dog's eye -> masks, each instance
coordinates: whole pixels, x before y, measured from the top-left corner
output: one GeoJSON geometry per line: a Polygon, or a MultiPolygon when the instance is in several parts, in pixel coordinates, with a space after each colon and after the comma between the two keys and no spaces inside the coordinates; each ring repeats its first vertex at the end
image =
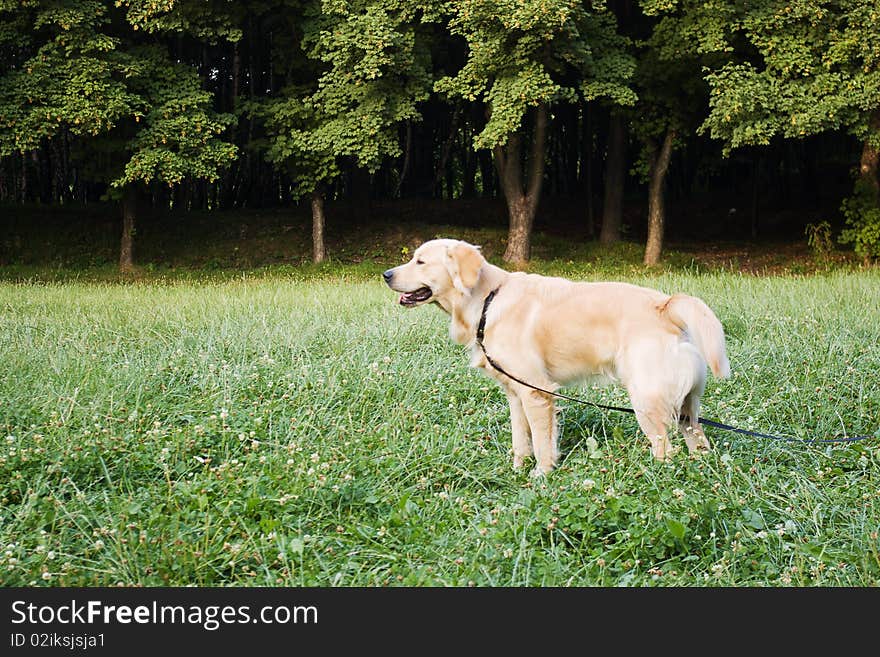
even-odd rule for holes
{"type": "Polygon", "coordinates": [[[423,260],[419,259],[415,261],[417,265],[421,265],[425,264],[423,260]]]}

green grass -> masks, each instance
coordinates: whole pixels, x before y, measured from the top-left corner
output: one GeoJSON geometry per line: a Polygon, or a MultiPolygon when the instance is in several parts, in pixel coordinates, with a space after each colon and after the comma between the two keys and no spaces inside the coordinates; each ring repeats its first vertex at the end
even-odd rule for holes
{"type": "MultiPolygon", "coordinates": [[[[653,461],[632,417],[562,402],[562,466],[541,481],[511,469],[509,421],[506,399],[492,381],[468,367],[462,348],[448,341],[446,317],[433,307],[403,311],[372,268],[299,270],[199,279],[157,277],[123,284],[102,281],[0,282],[0,583],[11,585],[451,585],[864,586],[880,584],[880,348],[880,275],[876,272],[837,272],[807,277],[755,277],[729,273],[606,271],[561,260],[543,268],[583,279],[615,278],[701,296],[716,310],[727,331],[733,378],[709,383],[703,404],[706,416],[759,431],[814,437],[846,432],[877,436],[856,444],[814,445],[768,441],[708,430],[715,450],[696,461],[682,451],[668,465],[653,461]]],[[[604,403],[627,404],[621,390],[586,386],[568,390],[604,403]]]]}

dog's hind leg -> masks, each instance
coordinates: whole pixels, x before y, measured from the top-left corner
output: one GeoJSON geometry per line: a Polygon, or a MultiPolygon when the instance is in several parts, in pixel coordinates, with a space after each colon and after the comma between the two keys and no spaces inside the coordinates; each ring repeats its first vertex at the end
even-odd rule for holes
{"type": "MultiPolygon", "coordinates": [[[[705,388],[706,380],[706,364],[701,355],[691,345],[685,344],[680,347],[683,354],[690,357],[690,370],[692,377],[689,385],[689,389],[682,402],[678,414],[679,428],[685,439],[689,452],[694,453],[709,451],[710,445],[699,422],[700,406],[700,400],[705,388]]],[[[683,371],[689,371],[686,366],[683,371]]]]}
{"type": "Polygon", "coordinates": [[[652,453],[655,459],[663,461],[670,459],[674,452],[667,435],[668,414],[665,401],[660,395],[654,396],[643,395],[635,396],[631,391],[630,396],[639,426],[650,441],[652,453]]]}
{"type": "Polygon", "coordinates": [[[509,402],[510,410],[513,456],[513,467],[517,469],[521,468],[525,458],[533,455],[531,432],[522,402],[516,392],[505,385],[504,390],[509,402]]]}
{"type": "Polygon", "coordinates": [[[536,391],[522,392],[520,398],[530,427],[533,451],[536,461],[536,466],[532,473],[534,477],[550,472],[555,466],[558,460],[558,430],[554,399],[550,395],[536,391]]]}
{"type": "Polygon", "coordinates": [[[699,422],[700,402],[700,396],[702,389],[698,390],[692,390],[685,399],[680,412],[679,427],[685,439],[688,449],[690,453],[698,453],[710,450],[710,445],[699,422]]]}

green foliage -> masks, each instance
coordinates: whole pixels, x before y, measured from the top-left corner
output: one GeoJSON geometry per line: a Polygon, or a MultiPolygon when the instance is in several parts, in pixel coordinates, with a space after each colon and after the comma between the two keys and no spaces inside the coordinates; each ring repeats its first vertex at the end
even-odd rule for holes
{"type": "Polygon", "coordinates": [[[725,0],[639,0],[645,15],[660,17],[660,22],[654,32],[657,39],[657,45],[663,50],[663,59],[673,61],[682,56],[708,55],[722,53],[731,53],[735,50],[728,37],[737,23],[737,13],[741,3],[725,0]]]}
{"type": "Polygon", "coordinates": [[[34,3],[36,11],[19,13],[19,17],[34,34],[47,33],[47,37],[33,56],[24,60],[0,79],[0,155],[35,149],[43,140],[54,137],[63,127],[75,135],[97,135],[109,129],[125,117],[133,117],[146,109],[141,99],[126,87],[124,79],[140,72],[138,62],[117,52],[119,41],[97,31],[108,21],[105,9],[97,2],[76,2],[65,6],[52,3],[34,3]]]}
{"type": "Polygon", "coordinates": [[[263,119],[270,139],[265,153],[268,160],[284,168],[292,176],[295,186],[293,192],[296,197],[301,197],[314,191],[319,185],[331,182],[339,173],[337,156],[331,146],[319,139],[315,132],[319,124],[319,118],[308,100],[311,94],[296,87],[287,87],[280,98],[268,100],[255,106],[254,115],[263,119]]]}
{"type": "Polygon", "coordinates": [[[295,78],[278,96],[249,106],[252,115],[264,121],[269,139],[265,158],[288,171],[294,180],[294,196],[301,196],[334,179],[339,173],[340,162],[348,159],[372,171],[377,170],[385,158],[400,155],[398,128],[403,122],[420,120],[418,105],[429,97],[431,86],[430,32],[422,25],[429,20],[430,5],[388,0],[355,2],[316,2],[306,6],[300,46],[290,59],[294,60],[297,54],[309,64],[294,70],[295,78]]]}
{"type": "Polygon", "coordinates": [[[844,200],[841,209],[849,228],[843,230],[839,238],[840,243],[852,244],[856,253],[866,260],[880,257],[880,208],[877,204],[876,192],[870,185],[863,181],[857,181],[853,196],[844,200]]]}
{"type": "MultiPolygon", "coordinates": [[[[677,135],[691,135],[704,118],[708,90],[701,71],[713,59],[692,43],[689,22],[694,18],[673,2],[655,2],[644,0],[639,4],[644,14],[630,27],[634,34],[648,35],[634,40],[634,53],[638,60],[632,83],[639,99],[631,111],[630,130],[643,144],[637,159],[630,168],[644,183],[650,179],[652,165],[667,131],[674,130],[677,135]]],[[[673,148],[680,145],[681,139],[675,138],[673,148]]]]}
{"type": "MultiPolygon", "coordinates": [[[[714,0],[722,7],[724,40],[715,44],[716,51],[729,53],[737,46],[735,57],[705,75],[711,89],[709,114],[700,130],[724,141],[724,153],[743,145],[767,145],[775,137],[798,139],[828,131],[844,130],[873,147],[880,147],[880,37],[880,5],[862,0],[806,0],[797,3],[775,0],[743,3],[732,0],[714,0]]],[[[880,211],[876,192],[869,192],[876,182],[858,181],[853,197],[843,202],[842,211],[849,227],[841,234],[841,242],[853,244],[857,253],[866,258],[877,255],[880,241],[880,211]]],[[[697,6],[689,7],[692,15],[705,15],[697,6]]],[[[718,25],[706,20],[703,25],[718,25]]]]}
{"type": "Polygon", "coordinates": [[[869,119],[871,110],[880,106],[880,33],[877,29],[880,13],[875,3],[858,0],[807,0],[794,4],[780,0],[743,3],[731,1],[719,3],[725,7],[725,45],[717,43],[718,50],[728,50],[743,40],[749,48],[741,48],[739,57],[706,75],[711,88],[710,113],[701,129],[724,141],[728,150],[743,145],[766,145],[774,135],[799,138],[829,130],[846,129],[862,140],[870,136],[869,119]]]}
{"type": "Polygon", "coordinates": [[[127,20],[134,30],[143,30],[149,33],[168,32],[189,34],[214,44],[221,39],[236,41],[241,38],[241,30],[236,25],[238,3],[231,3],[225,0],[115,0],[116,6],[125,8],[127,20]]]}
{"type": "Polygon", "coordinates": [[[634,69],[634,59],[625,49],[628,40],[615,32],[616,20],[601,4],[569,0],[498,2],[487,0],[469,0],[448,5],[450,33],[465,38],[468,47],[466,64],[454,75],[448,75],[438,80],[434,86],[439,93],[471,100],[482,99],[491,111],[486,126],[474,139],[475,148],[491,148],[507,141],[507,136],[519,130],[527,110],[538,105],[574,101],[579,94],[586,99],[606,98],[615,103],[632,105],[636,98],[627,83],[634,69]]]}
{"type": "Polygon", "coordinates": [[[822,221],[816,224],[810,222],[805,228],[805,233],[808,245],[815,254],[822,259],[826,259],[834,249],[830,223],[827,221],[822,221]]]}
{"type": "Polygon", "coordinates": [[[236,157],[237,147],[217,137],[233,119],[231,115],[214,113],[211,109],[211,95],[201,89],[199,77],[189,66],[170,63],[164,53],[154,48],[139,48],[131,51],[132,56],[145,65],[145,75],[128,83],[141,94],[149,111],[144,115],[143,126],[129,143],[131,154],[122,175],[113,181],[113,186],[157,180],[170,184],[180,183],[185,177],[214,180],[220,170],[236,157]]]}
{"type": "Polygon", "coordinates": [[[320,13],[315,12],[307,25],[303,44],[309,57],[321,62],[325,68],[318,79],[316,91],[304,101],[304,108],[319,119],[302,138],[313,153],[333,153],[339,157],[353,157],[361,167],[376,170],[385,157],[395,157],[401,153],[396,129],[402,122],[419,120],[418,104],[428,98],[432,83],[430,67],[430,32],[422,26],[422,4],[392,0],[341,2],[328,0],[322,4],[320,13]]]}
{"type": "Polygon", "coordinates": [[[57,3],[48,1],[27,3],[16,15],[21,23],[28,25],[34,38],[34,52],[0,78],[0,155],[32,150],[63,134],[83,138],[85,154],[102,150],[110,156],[101,160],[100,172],[94,162],[83,163],[97,177],[117,187],[138,181],[160,180],[172,185],[187,177],[212,179],[235,157],[236,147],[218,137],[233,117],[212,111],[212,96],[201,89],[201,81],[195,68],[173,61],[163,47],[137,45],[130,36],[120,37],[109,32],[119,18],[103,2],[84,0],[57,3]]]}

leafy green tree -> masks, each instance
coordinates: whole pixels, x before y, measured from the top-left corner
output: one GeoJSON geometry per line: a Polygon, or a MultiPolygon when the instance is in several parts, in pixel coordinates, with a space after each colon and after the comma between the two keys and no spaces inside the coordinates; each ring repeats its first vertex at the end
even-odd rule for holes
{"type": "Polygon", "coordinates": [[[708,113],[708,86],[702,75],[703,68],[715,64],[719,55],[713,52],[705,53],[695,46],[685,12],[667,0],[641,0],[642,16],[635,31],[645,34],[644,38],[636,38],[637,67],[634,77],[634,86],[639,99],[632,112],[634,132],[642,144],[642,153],[636,168],[648,181],[648,220],[644,264],[655,265],[660,262],[664,238],[665,216],[664,187],[673,149],[687,136],[694,134],[708,113]]]}
{"type": "Polygon", "coordinates": [[[120,269],[132,270],[137,187],[155,181],[173,185],[187,178],[213,179],[235,156],[236,148],[219,137],[231,117],[213,112],[211,95],[202,89],[198,74],[191,66],[173,61],[163,46],[135,38],[137,23],[124,22],[107,3],[91,0],[34,0],[22,3],[4,2],[0,11],[12,13],[12,19],[31,34],[25,45],[29,53],[0,78],[0,155],[28,152],[65,132],[82,142],[82,157],[99,150],[107,155],[98,167],[89,162],[84,163],[94,176],[109,183],[109,196],[122,200],[123,228],[120,253],[120,269]]]}
{"type": "Polygon", "coordinates": [[[727,150],[745,145],[766,145],[775,136],[798,139],[830,130],[845,130],[863,142],[854,195],[843,203],[843,211],[850,228],[841,235],[844,241],[854,243],[857,252],[865,258],[880,256],[880,77],[880,5],[876,1],[854,0],[802,0],[796,3],[779,0],[758,0],[744,4],[735,0],[715,0],[711,3],[688,2],[682,3],[705,43],[703,48],[736,53],[728,63],[712,71],[707,78],[711,88],[710,113],[702,128],[712,136],[724,140],[727,150]]]}
{"type": "Polygon", "coordinates": [[[465,0],[448,5],[450,33],[465,38],[467,45],[467,61],[457,73],[438,80],[434,88],[447,95],[485,103],[487,119],[485,127],[474,139],[475,149],[491,149],[508,210],[509,230],[504,260],[514,264],[529,260],[532,228],[543,185],[548,121],[554,104],[577,101],[579,95],[589,101],[603,96],[623,104],[633,104],[635,96],[626,83],[634,67],[633,58],[625,51],[626,40],[616,34],[614,17],[604,8],[604,3],[567,0],[465,0]]]}
{"type": "Polygon", "coordinates": [[[316,138],[320,122],[320,115],[309,101],[314,93],[308,88],[304,89],[300,86],[290,86],[285,88],[281,97],[261,103],[257,111],[266,123],[269,143],[266,153],[267,159],[288,172],[294,182],[293,194],[295,198],[310,196],[312,215],[312,258],[318,264],[326,258],[324,197],[326,188],[340,173],[337,155],[331,150],[332,146],[316,138]]]}
{"type": "Polygon", "coordinates": [[[317,263],[325,257],[323,233],[324,217],[324,190],[339,173],[341,162],[349,161],[372,172],[377,171],[386,158],[399,156],[401,151],[397,127],[407,122],[420,120],[419,104],[429,97],[432,85],[430,51],[431,31],[427,26],[438,16],[430,4],[389,0],[353,1],[326,0],[305,7],[302,47],[312,66],[302,68],[279,97],[270,99],[260,111],[266,120],[270,144],[266,154],[269,160],[287,169],[295,179],[293,194],[297,197],[311,195],[313,222],[313,258],[317,263]]]}
{"type": "Polygon", "coordinates": [[[163,35],[169,34],[180,35],[188,35],[207,43],[215,43],[220,40],[235,42],[241,38],[242,32],[240,25],[244,12],[250,9],[249,4],[255,4],[263,6],[272,4],[270,0],[259,0],[255,3],[239,2],[230,2],[226,0],[114,0],[116,6],[125,8],[127,21],[135,32],[139,30],[152,34],[163,35]]]}

